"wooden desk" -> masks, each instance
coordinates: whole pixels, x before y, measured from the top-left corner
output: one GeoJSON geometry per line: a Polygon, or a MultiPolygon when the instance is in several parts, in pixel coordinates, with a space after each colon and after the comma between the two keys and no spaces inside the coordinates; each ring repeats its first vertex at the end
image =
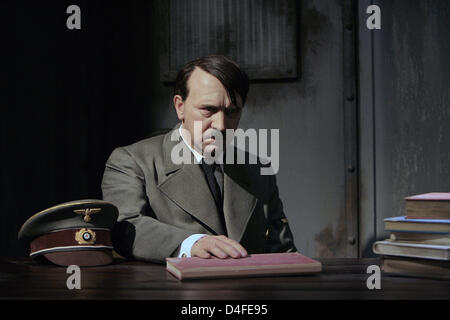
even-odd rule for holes
{"type": "Polygon", "coordinates": [[[276,277],[232,279],[198,280],[181,282],[166,272],[165,266],[139,262],[126,262],[120,261],[110,266],[81,268],[81,290],[69,290],[66,285],[67,278],[71,275],[66,273],[66,268],[47,264],[38,264],[30,260],[2,259],[0,263],[0,299],[143,299],[176,300],[180,299],[195,300],[237,300],[241,299],[264,300],[292,300],[305,299],[310,300],[337,299],[341,300],[356,299],[450,299],[450,281],[400,277],[381,275],[381,290],[369,290],[366,285],[366,280],[371,275],[366,273],[367,267],[374,264],[380,265],[379,259],[321,259],[323,270],[321,274],[290,277],[276,277]]]}

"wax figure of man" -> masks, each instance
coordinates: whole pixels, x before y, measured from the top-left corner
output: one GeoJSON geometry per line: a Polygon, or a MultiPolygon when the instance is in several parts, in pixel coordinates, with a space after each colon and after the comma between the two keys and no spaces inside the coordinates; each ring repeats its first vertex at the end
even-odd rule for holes
{"type": "Polygon", "coordinates": [[[213,256],[221,258],[239,258],[255,253],[296,251],[291,231],[284,213],[274,175],[261,175],[261,164],[206,164],[205,154],[214,155],[216,145],[211,132],[224,134],[226,129],[237,129],[250,85],[246,74],[232,61],[222,56],[213,55],[198,59],[187,64],[178,74],[173,101],[180,123],[170,132],[115,149],[107,161],[102,183],[103,199],[117,205],[119,212],[118,222],[113,233],[113,240],[116,251],[125,257],[152,262],[164,262],[166,257],[174,256],[185,257],[195,256],[205,258],[213,256]],[[186,162],[173,161],[173,149],[183,145],[194,161],[186,162]],[[195,122],[200,125],[200,135],[194,132],[195,122]]]}

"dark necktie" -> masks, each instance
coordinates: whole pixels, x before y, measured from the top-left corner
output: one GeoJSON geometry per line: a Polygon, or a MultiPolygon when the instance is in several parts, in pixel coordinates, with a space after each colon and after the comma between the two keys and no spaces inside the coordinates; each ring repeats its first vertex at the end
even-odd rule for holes
{"type": "Polygon", "coordinates": [[[207,182],[216,204],[222,224],[226,231],[226,227],[223,209],[223,173],[221,167],[215,163],[211,164],[207,164],[202,162],[201,166],[202,166],[207,182]]]}

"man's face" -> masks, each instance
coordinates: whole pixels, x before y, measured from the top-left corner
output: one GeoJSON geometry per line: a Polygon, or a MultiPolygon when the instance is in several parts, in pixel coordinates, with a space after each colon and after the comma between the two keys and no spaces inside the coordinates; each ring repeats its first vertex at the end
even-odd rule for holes
{"type": "Polygon", "coordinates": [[[237,105],[232,105],[231,101],[226,90],[219,80],[212,75],[197,67],[192,73],[187,83],[189,95],[183,102],[180,95],[174,95],[174,103],[179,120],[183,120],[183,128],[189,132],[191,139],[191,145],[200,153],[205,153],[212,154],[217,147],[214,143],[215,141],[211,136],[215,133],[222,132],[224,137],[225,129],[236,129],[240,120],[242,109],[242,100],[236,92],[236,99],[237,105]],[[197,129],[201,134],[194,133],[194,123],[202,124],[197,129]]]}

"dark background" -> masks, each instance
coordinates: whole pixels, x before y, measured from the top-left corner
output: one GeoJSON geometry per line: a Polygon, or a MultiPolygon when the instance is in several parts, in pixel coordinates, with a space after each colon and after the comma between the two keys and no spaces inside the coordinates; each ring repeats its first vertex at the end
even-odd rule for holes
{"type": "MultiPolygon", "coordinates": [[[[278,178],[280,192],[298,247],[303,253],[315,257],[350,257],[371,255],[371,242],[383,238],[383,218],[402,214],[404,196],[431,191],[450,191],[450,55],[449,40],[450,2],[446,0],[359,1],[297,0],[297,50],[298,76],[295,80],[254,81],[242,121],[243,128],[280,128],[281,167],[278,178]],[[372,3],[379,4],[382,12],[382,30],[369,31],[365,26],[366,8],[372,3]]],[[[0,5],[1,30],[0,95],[1,117],[1,167],[0,250],[2,257],[27,255],[27,246],[17,241],[17,232],[24,221],[32,214],[56,204],[77,199],[101,198],[100,184],[106,159],[114,148],[142,139],[155,130],[173,126],[177,120],[171,105],[172,86],[159,81],[160,55],[159,47],[164,6],[158,1],[2,1],[0,5]],[[66,8],[72,4],[80,5],[82,13],[82,29],[74,31],[66,28],[66,8]]]]}
{"type": "Polygon", "coordinates": [[[1,167],[2,187],[1,222],[1,252],[6,255],[18,255],[17,231],[26,218],[37,212],[55,204],[78,199],[101,199],[100,185],[105,161],[115,147],[128,144],[143,138],[157,126],[150,117],[151,104],[158,91],[152,84],[158,77],[157,63],[158,59],[157,41],[153,39],[154,35],[152,1],[127,2],[93,1],[77,1],[82,11],[82,30],[73,31],[66,28],[66,8],[74,1],[15,1],[1,4],[2,17],[6,27],[2,31],[2,77],[6,85],[2,91],[1,142],[2,163],[1,167]]]}

